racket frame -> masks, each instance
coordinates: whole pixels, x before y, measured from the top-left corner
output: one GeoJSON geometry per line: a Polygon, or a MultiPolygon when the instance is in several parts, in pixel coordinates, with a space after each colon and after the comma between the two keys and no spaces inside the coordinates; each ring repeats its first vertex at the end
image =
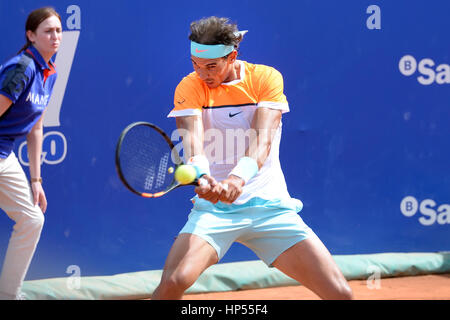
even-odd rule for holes
{"type": "Polygon", "coordinates": [[[147,126],[153,129],[159,133],[164,139],[167,143],[174,161],[175,166],[174,171],[175,172],[179,166],[183,164],[183,162],[176,149],[175,150],[175,146],[169,137],[161,128],[154,124],[148,122],[142,121],[138,121],[130,124],[122,131],[116,146],[115,159],[116,170],[121,181],[129,190],[135,194],[145,198],[158,198],[164,195],[178,187],[186,185],[199,185],[198,179],[191,183],[187,184],[181,184],[173,178],[171,184],[165,189],[161,191],[154,193],[139,192],[132,187],[127,181],[122,171],[120,163],[120,154],[122,143],[125,137],[130,130],[137,126],[147,126]]]}

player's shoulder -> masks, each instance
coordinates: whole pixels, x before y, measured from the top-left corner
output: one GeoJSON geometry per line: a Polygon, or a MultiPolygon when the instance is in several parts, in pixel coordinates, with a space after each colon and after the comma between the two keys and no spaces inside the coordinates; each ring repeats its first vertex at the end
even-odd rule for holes
{"type": "Polygon", "coordinates": [[[194,71],[186,76],[182,78],[182,79],[177,86],[175,90],[175,99],[181,99],[194,100],[203,99],[205,96],[205,88],[202,81],[194,71]]]}
{"type": "Polygon", "coordinates": [[[243,61],[243,62],[248,73],[252,74],[252,77],[260,78],[277,77],[282,76],[280,71],[278,71],[275,67],[263,64],[252,63],[246,62],[248,61],[243,61]]]}
{"type": "Polygon", "coordinates": [[[283,77],[280,71],[279,71],[274,67],[262,64],[249,63],[244,61],[245,68],[249,75],[248,79],[252,79],[251,81],[255,83],[263,84],[272,83],[272,84],[277,83],[283,83],[283,77]]]}
{"type": "Polygon", "coordinates": [[[186,87],[191,89],[194,88],[202,88],[202,82],[201,80],[195,72],[192,72],[182,78],[177,87],[186,87]]]}

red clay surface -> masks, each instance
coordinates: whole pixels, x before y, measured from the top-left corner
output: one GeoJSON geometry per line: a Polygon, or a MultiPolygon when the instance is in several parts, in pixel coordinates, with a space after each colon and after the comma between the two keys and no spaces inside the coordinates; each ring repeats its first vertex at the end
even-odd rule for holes
{"type": "MultiPolygon", "coordinates": [[[[349,281],[349,284],[353,291],[355,300],[450,300],[450,274],[441,274],[439,275],[429,275],[409,277],[384,278],[379,280],[379,282],[368,282],[365,280],[357,280],[349,281]]],[[[316,300],[320,298],[303,286],[298,286],[280,287],[249,290],[210,293],[190,294],[183,297],[184,300],[316,300]]]]}

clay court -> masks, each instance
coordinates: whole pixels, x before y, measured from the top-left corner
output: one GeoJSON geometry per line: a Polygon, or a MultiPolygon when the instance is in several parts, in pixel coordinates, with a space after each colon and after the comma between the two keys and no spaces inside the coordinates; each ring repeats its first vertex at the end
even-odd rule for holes
{"type": "MultiPolygon", "coordinates": [[[[353,291],[354,299],[359,300],[450,300],[450,254],[446,252],[437,253],[386,253],[355,255],[334,255],[334,259],[343,273],[353,291]]],[[[311,291],[275,268],[269,268],[260,260],[220,263],[209,267],[186,292],[182,299],[189,300],[316,300],[320,299],[311,291]]],[[[82,277],[75,282],[73,277],[66,277],[25,281],[23,291],[29,300],[149,300],[161,280],[162,270],[149,270],[105,276],[82,277]]]]}
{"type": "MultiPolygon", "coordinates": [[[[443,274],[439,275],[427,275],[408,277],[399,277],[380,279],[379,286],[374,283],[368,286],[367,281],[361,280],[353,280],[349,282],[354,294],[355,300],[450,300],[450,274],[443,274]]],[[[305,287],[300,286],[293,286],[247,290],[225,292],[190,294],[184,296],[183,300],[319,300],[317,296],[305,287]]]]}

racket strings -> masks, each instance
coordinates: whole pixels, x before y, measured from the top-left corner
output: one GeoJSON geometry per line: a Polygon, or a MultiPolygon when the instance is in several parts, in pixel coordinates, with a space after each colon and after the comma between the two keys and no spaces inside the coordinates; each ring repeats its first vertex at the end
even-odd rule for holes
{"type": "Polygon", "coordinates": [[[172,182],[173,176],[168,173],[168,168],[171,166],[170,159],[171,150],[168,144],[162,136],[157,131],[150,127],[141,125],[134,127],[126,134],[122,142],[120,153],[120,164],[121,170],[127,182],[134,190],[144,193],[155,193],[165,190],[172,182]]]}

